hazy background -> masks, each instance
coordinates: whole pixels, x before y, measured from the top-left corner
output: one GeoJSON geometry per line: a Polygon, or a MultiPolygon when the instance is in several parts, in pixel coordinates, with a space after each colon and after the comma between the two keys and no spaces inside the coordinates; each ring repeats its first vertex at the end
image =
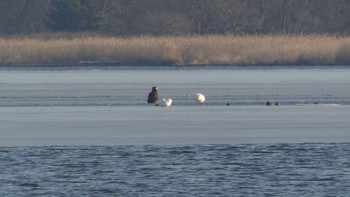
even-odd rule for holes
{"type": "Polygon", "coordinates": [[[312,34],[318,33],[327,34],[349,34],[350,26],[350,3],[346,0],[320,0],[314,1],[302,0],[184,0],[66,0],[0,0],[0,34],[12,35],[17,34],[27,34],[50,32],[86,32],[118,36],[153,35],[157,36],[162,35],[237,34],[312,34]]]}
{"type": "Polygon", "coordinates": [[[142,65],[278,65],[346,65],[350,63],[350,40],[348,36],[350,28],[349,2],[344,0],[322,0],[316,1],[294,0],[185,0],[66,0],[1,0],[0,5],[0,65],[74,65],[84,63],[142,65]]]}

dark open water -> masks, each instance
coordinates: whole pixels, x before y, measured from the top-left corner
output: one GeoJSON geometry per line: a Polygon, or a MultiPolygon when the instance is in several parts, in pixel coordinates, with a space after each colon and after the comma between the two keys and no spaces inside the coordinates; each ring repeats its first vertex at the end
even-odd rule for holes
{"type": "Polygon", "coordinates": [[[0,196],[348,196],[350,192],[350,143],[322,144],[305,144],[266,144],[244,145],[208,145],[164,146],[76,146],[54,147],[0,147],[0,196]]]}

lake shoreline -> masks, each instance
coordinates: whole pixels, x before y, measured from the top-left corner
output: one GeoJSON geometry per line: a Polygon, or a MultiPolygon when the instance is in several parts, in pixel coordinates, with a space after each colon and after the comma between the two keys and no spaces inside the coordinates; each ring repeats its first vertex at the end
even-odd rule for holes
{"type": "Polygon", "coordinates": [[[300,63],[294,64],[296,63],[290,64],[258,64],[260,65],[254,64],[243,65],[223,64],[190,64],[186,65],[176,64],[152,63],[128,63],[106,62],[92,62],[86,61],[88,62],[66,63],[22,63],[18,64],[10,63],[6,63],[0,64],[0,68],[36,68],[40,67],[45,68],[55,68],[53,67],[62,68],[74,68],[78,67],[87,68],[93,67],[95,68],[112,67],[116,68],[121,67],[130,67],[134,68],[145,67],[160,67],[169,68],[173,67],[180,68],[199,68],[204,67],[221,68],[225,67],[230,68],[339,68],[343,68],[350,67],[350,64],[331,64],[327,63],[323,64],[308,64],[300,63]]]}

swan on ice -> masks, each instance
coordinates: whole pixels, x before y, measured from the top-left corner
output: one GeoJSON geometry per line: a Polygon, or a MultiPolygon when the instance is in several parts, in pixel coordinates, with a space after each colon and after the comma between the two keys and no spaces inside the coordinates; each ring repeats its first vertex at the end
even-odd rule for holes
{"type": "Polygon", "coordinates": [[[195,101],[199,104],[203,104],[205,101],[205,96],[204,95],[200,93],[196,93],[195,101]]]}

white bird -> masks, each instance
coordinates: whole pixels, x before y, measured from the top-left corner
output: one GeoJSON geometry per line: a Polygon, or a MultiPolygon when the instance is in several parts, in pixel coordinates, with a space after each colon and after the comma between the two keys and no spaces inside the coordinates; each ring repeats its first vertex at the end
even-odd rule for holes
{"type": "Polygon", "coordinates": [[[204,95],[200,93],[196,93],[196,98],[195,99],[198,104],[203,104],[205,101],[205,96],[204,95]]]}
{"type": "Polygon", "coordinates": [[[172,104],[172,99],[170,98],[166,99],[162,99],[164,103],[164,104],[166,107],[170,107],[172,104]]]}

